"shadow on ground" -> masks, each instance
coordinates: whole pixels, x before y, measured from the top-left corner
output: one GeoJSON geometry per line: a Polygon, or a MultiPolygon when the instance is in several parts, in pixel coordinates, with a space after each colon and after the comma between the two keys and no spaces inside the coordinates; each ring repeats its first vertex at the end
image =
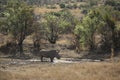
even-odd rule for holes
{"type": "MultiPolygon", "coordinates": [[[[96,60],[96,59],[100,60],[109,59],[111,57],[111,53],[109,52],[96,52],[90,51],[92,52],[82,52],[79,54],[85,54],[82,56],[78,58],[81,59],[91,59],[96,60]]],[[[114,57],[118,57],[120,54],[120,52],[118,51],[116,51],[114,57]]]]}

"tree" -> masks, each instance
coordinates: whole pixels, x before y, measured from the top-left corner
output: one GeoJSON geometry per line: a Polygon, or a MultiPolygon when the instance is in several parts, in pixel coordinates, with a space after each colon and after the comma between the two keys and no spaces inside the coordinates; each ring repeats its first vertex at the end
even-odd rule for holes
{"type": "Polygon", "coordinates": [[[15,39],[16,43],[19,47],[20,54],[23,55],[23,42],[26,36],[30,34],[31,34],[31,29],[33,25],[33,8],[29,6],[25,3],[18,0],[11,0],[7,2],[6,9],[4,13],[4,15],[6,18],[6,23],[8,27],[7,29],[8,33],[12,34],[14,39],[15,39]]]}
{"type": "Polygon", "coordinates": [[[45,33],[47,38],[50,43],[55,44],[57,39],[58,39],[58,35],[62,33],[69,33],[73,32],[74,26],[75,28],[76,21],[72,15],[72,14],[67,11],[61,11],[59,12],[52,12],[48,13],[45,15],[44,20],[42,23],[42,24],[44,27],[43,26],[44,30],[44,34],[45,33]]]}
{"type": "Polygon", "coordinates": [[[46,21],[45,21],[44,25],[46,28],[45,27],[46,32],[46,36],[50,43],[55,44],[58,37],[59,31],[58,21],[58,17],[57,17],[53,15],[48,14],[46,15],[45,16],[46,21]]]}
{"type": "Polygon", "coordinates": [[[107,29],[104,33],[103,31],[101,32],[105,34],[106,31],[108,33],[107,37],[108,35],[110,38],[109,37],[110,41],[109,39],[110,43],[111,53],[111,58],[114,57],[115,53],[114,54],[115,49],[115,45],[116,41],[115,38],[116,34],[116,30],[117,26],[116,25],[116,21],[114,20],[116,20],[114,16],[114,12],[115,13],[113,9],[114,8],[108,7],[106,7],[102,10],[104,11],[100,10],[103,11],[101,13],[102,18],[105,23],[103,27],[101,28],[103,29],[107,29]],[[110,35],[111,36],[109,36],[109,35],[110,35]]]}
{"type": "Polygon", "coordinates": [[[82,23],[80,23],[80,24],[76,26],[75,30],[75,34],[79,36],[79,41],[81,45],[83,44],[84,46],[88,44],[90,48],[90,49],[94,49],[95,48],[94,39],[95,37],[93,36],[98,35],[95,33],[98,33],[102,35],[101,40],[102,38],[102,42],[101,44],[105,46],[104,48],[104,52],[105,50],[110,51],[111,51],[111,56],[112,58],[115,54],[115,52],[114,54],[115,50],[118,46],[115,45],[118,44],[119,44],[119,38],[118,38],[120,34],[119,35],[119,30],[117,24],[117,20],[119,20],[116,16],[116,10],[113,9],[115,8],[108,6],[101,6],[103,7],[99,7],[91,10],[86,16],[86,17],[83,18],[82,23]]]}
{"type": "Polygon", "coordinates": [[[119,15],[117,18],[116,16],[119,12],[114,9],[115,8],[110,6],[106,6],[103,8],[104,7],[99,8],[99,12],[101,16],[101,21],[105,22],[103,23],[105,24],[101,26],[100,32],[104,37],[103,36],[104,42],[108,44],[108,46],[106,45],[104,46],[107,46],[108,50],[111,51],[111,58],[114,57],[115,53],[115,50],[120,47],[119,45],[118,47],[119,43],[119,39],[120,41],[119,36],[120,36],[119,31],[120,31],[119,26],[117,22],[119,22],[119,15]]]}
{"type": "Polygon", "coordinates": [[[42,46],[41,42],[42,44],[41,40],[44,39],[45,39],[45,31],[46,33],[45,28],[43,25],[45,24],[42,24],[41,17],[41,15],[36,15],[36,22],[35,20],[33,31],[34,29],[33,38],[34,50],[33,48],[34,52],[37,52],[35,53],[39,52],[40,48],[41,50],[41,44],[42,46]]]}
{"type": "Polygon", "coordinates": [[[60,18],[64,20],[60,20],[63,21],[64,21],[64,25],[63,25],[65,33],[72,33],[73,34],[74,33],[74,29],[78,22],[78,19],[77,19],[73,16],[69,10],[66,9],[61,11],[61,15],[60,18]]]}
{"type": "Polygon", "coordinates": [[[96,33],[99,26],[100,21],[99,20],[100,16],[99,18],[99,12],[98,14],[96,10],[91,10],[87,15],[87,16],[83,18],[82,22],[76,26],[75,31],[74,31],[77,36],[79,36],[79,38],[78,38],[81,45],[84,46],[89,46],[90,51],[91,50],[95,49],[96,45],[95,47],[95,33],[96,33]]]}

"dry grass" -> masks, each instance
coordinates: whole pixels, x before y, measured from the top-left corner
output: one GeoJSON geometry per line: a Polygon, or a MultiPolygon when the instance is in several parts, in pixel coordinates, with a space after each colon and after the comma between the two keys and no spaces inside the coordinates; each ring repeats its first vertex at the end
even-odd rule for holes
{"type": "Polygon", "coordinates": [[[34,35],[29,35],[31,36],[27,36],[23,43],[26,44],[33,44],[33,37],[32,36],[34,35]]]}
{"type": "Polygon", "coordinates": [[[65,50],[61,50],[59,54],[64,58],[77,58],[82,56],[84,54],[77,54],[74,50],[70,50],[66,49],[65,50]]]}
{"type": "Polygon", "coordinates": [[[24,66],[18,67],[12,67],[4,71],[0,71],[0,80],[120,80],[120,75],[119,77],[120,73],[120,63],[105,63],[107,62],[99,63],[92,63],[94,62],[90,63],[90,62],[88,63],[71,64],[46,64],[44,63],[24,66]]]}
{"type": "MultiPolygon", "coordinates": [[[[62,10],[61,8],[51,9],[50,9],[43,7],[41,8],[37,7],[34,9],[34,13],[38,15],[41,14],[43,14],[51,12],[58,12],[62,10]]],[[[81,14],[81,10],[79,9],[69,9],[69,10],[73,15],[77,17],[81,17],[85,15],[81,14]]]]}
{"type": "Polygon", "coordinates": [[[80,9],[72,9],[69,11],[73,14],[72,15],[78,18],[79,17],[83,17],[85,15],[83,14],[82,14],[80,9]]]}
{"type": "Polygon", "coordinates": [[[34,13],[37,14],[42,14],[50,12],[57,12],[61,10],[62,9],[57,8],[59,9],[53,9],[41,8],[37,7],[34,9],[34,13]]]}

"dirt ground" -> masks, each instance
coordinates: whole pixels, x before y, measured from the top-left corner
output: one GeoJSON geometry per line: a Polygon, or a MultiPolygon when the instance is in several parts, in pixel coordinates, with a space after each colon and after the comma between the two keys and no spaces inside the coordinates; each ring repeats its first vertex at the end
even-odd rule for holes
{"type": "MultiPolygon", "coordinates": [[[[35,58],[25,59],[16,59],[4,56],[2,57],[1,55],[0,60],[0,80],[120,80],[120,62],[119,57],[115,57],[114,59],[115,61],[113,62],[108,58],[101,60],[101,58],[96,59],[91,57],[91,59],[89,58],[77,58],[78,54],[71,58],[67,56],[68,55],[61,52],[60,54],[64,54],[63,56],[67,55],[66,56],[68,57],[64,57],[59,60],[57,59],[56,58],[52,64],[49,60],[50,59],[45,59],[44,63],[43,61],[42,63],[39,58],[33,57],[35,58]]],[[[70,53],[70,52],[71,51],[67,52],[70,53]]],[[[71,53],[72,54],[72,50],[71,53]]],[[[72,56],[74,55],[70,55],[72,56]]]]}
{"type": "Polygon", "coordinates": [[[120,59],[119,55],[115,57],[114,58],[114,62],[111,62],[110,57],[109,55],[97,54],[97,56],[92,53],[94,55],[89,54],[85,52],[84,52],[80,54],[76,54],[74,51],[70,50],[61,50],[59,54],[63,57],[59,60],[55,58],[54,62],[52,64],[48,58],[46,59],[45,57],[44,62],[41,62],[39,57],[25,58],[26,59],[18,58],[12,58],[8,56],[1,55],[0,58],[0,80],[120,80],[120,63],[120,59]]]}

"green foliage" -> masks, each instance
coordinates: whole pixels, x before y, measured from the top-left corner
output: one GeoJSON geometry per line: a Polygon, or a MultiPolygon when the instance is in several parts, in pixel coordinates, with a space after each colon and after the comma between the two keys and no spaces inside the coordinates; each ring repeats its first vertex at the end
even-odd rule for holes
{"type": "Polygon", "coordinates": [[[32,24],[31,21],[32,23],[33,15],[32,17],[33,13],[32,14],[33,9],[32,8],[28,6],[24,3],[16,0],[17,1],[10,0],[7,5],[6,8],[6,12],[5,10],[4,16],[7,18],[6,23],[9,27],[8,28],[10,33],[13,34],[14,37],[17,37],[19,33],[25,32],[25,34],[26,36],[29,28],[32,24]]]}
{"type": "Polygon", "coordinates": [[[76,9],[78,7],[76,3],[74,5],[73,3],[73,8],[76,9]]]}
{"type": "Polygon", "coordinates": [[[59,11],[61,12],[55,12],[51,14],[54,15],[58,17],[59,18],[58,23],[59,21],[59,25],[57,25],[63,29],[61,30],[65,30],[62,32],[65,32],[72,31],[77,22],[77,21],[74,17],[69,11],[65,9],[66,10],[59,11]],[[69,29],[69,30],[68,31],[68,29],[69,29]],[[70,29],[71,29],[71,30],[70,31],[70,29]]]}
{"type": "Polygon", "coordinates": [[[109,5],[114,6],[116,5],[116,0],[106,0],[105,5],[109,5]]]}
{"type": "Polygon", "coordinates": [[[97,2],[99,1],[95,0],[89,0],[89,6],[93,6],[97,5],[97,2]]]}
{"type": "MultiPolygon", "coordinates": [[[[102,48],[102,49],[106,50],[110,50],[111,47],[116,48],[115,44],[116,45],[120,43],[118,43],[119,41],[119,40],[118,36],[115,35],[119,35],[118,32],[119,32],[119,28],[116,26],[118,26],[116,22],[116,20],[119,20],[119,17],[118,19],[119,15],[117,18],[116,16],[119,12],[114,10],[114,8],[109,6],[101,6],[103,7],[95,8],[91,9],[88,14],[84,17],[81,23],[77,25],[74,31],[74,32],[78,37],[79,35],[79,42],[80,44],[78,45],[85,46],[89,46],[90,49],[93,49],[97,47],[97,45],[95,43],[95,36],[98,34],[102,35],[101,39],[104,40],[100,43],[102,48]]],[[[119,21],[118,22],[119,25],[119,21]]]]}
{"type": "Polygon", "coordinates": [[[112,48],[115,49],[115,45],[117,41],[117,40],[114,39],[117,38],[116,35],[116,30],[117,26],[116,28],[116,23],[113,13],[114,15],[114,9],[112,9],[112,8],[108,6],[103,9],[101,10],[103,10],[101,14],[102,16],[102,18],[105,24],[102,28],[101,26],[101,33],[104,37],[104,41],[103,44],[104,42],[103,47],[104,49],[109,50],[112,48]]]}
{"type": "Polygon", "coordinates": [[[60,5],[60,8],[65,8],[65,6],[66,8],[65,3],[60,3],[59,7],[60,5]]]}
{"type": "Polygon", "coordinates": [[[45,32],[46,36],[50,43],[51,43],[55,44],[58,37],[59,32],[58,21],[58,17],[55,16],[50,14],[46,14],[45,17],[44,25],[45,29],[45,32]]]}
{"type": "Polygon", "coordinates": [[[23,41],[27,35],[31,34],[33,23],[33,8],[29,6],[25,3],[18,0],[9,0],[7,3],[6,7],[5,8],[4,15],[5,21],[4,19],[5,24],[4,22],[4,27],[7,27],[7,33],[11,34],[16,42],[16,44],[18,44],[20,52],[21,54],[23,51],[22,45],[23,41]]]}
{"type": "Polygon", "coordinates": [[[70,12],[66,10],[61,10],[63,11],[56,12],[52,12],[45,14],[44,18],[44,22],[43,20],[42,24],[44,27],[44,33],[45,33],[47,38],[49,41],[50,42],[54,44],[55,44],[59,34],[65,33],[69,33],[73,32],[74,28],[76,24],[76,21],[70,12]]]}
{"type": "Polygon", "coordinates": [[[85,14],[86,15],[91,7],[87,4],[83,5],[80,4],[79,9],[81,9],[81,13],[85,14]]]}
{"type": "Polygon", "coordinates": [[[94,41],[95,32],[96,33],[99,26],[100,21],[99,20],[99,13],[98,15],[97,11],[91,10],[83,20],[81,24],[77,25],[74,32],[76,32],[74,33],[80,36],[80,42],[82,45],[87,46],[89,45],[90,49],[94,49],[95,47],[95,43],[94,45],[95,41],[94,43],[95,39],[94,41]]]}
{"type": "Polygon", "coordinates": [[[69,25],[65,26],[65,30],[63,30],[67,33],[73,33],[73,31],[75,27],[78,22],[78,21],[68,10],[65,10],[61,11],[61,18],[64,20],[61,20],[67,22],[65,23],[69,25]]]}
{"type": "Polygon", "coordinates": [[[73,8],[72,4],[68,4],[67,3],[66,8],[70,9],[74,9],[73,8]]]}
{"type": "Polygon", "coordinates": [[[107,5],[111,6],[116,10],[120,11],[120,5],[119,7],[120,3],[120,0],[106,0],[105,3],[105,5],[107,5]]]}

